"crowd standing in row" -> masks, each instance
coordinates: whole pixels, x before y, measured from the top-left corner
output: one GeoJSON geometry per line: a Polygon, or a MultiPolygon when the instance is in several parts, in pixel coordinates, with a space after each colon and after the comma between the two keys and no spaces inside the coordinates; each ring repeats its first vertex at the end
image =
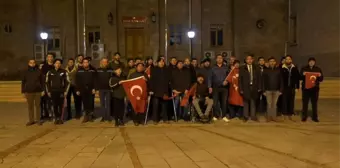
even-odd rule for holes
{"type": "Polygon", "coordinates": [[[293,63],[292,56],[288,55],[282,58],[278,64],[275,58],[271,57],[266,61],[263,57],[259,57],[256,65],[252,55],[246,55],[242,63],[233,56],[226,60],[221,55],[217,55],[212,66],[211,60],[207,58],[198,63],[197,59],[177,60],[175,56],[170,58],[169,65],[166,65],[165,58],[161,56],[155,61],[150,57],[143,61],[141,58],[128,59],[126,65],[121,61],[119,53],[115,53],[111,61],[106,58],[101,59],[99,69],[92,67],[90,58],[79,55],[74,59],[69,59],[66,67],[62,69],[62,60],[54,58],[53,54],[48,54],[45,62],[38,66],[32,58],[28,63],[28,69],[24,72],[22,80],[22,92],[27,100],[29,115],[28,126],[35,124],[41,125],[45,121],[54,119],[54,124],[62,124],[64,120],[64,109],[68,120],[72,119],[71,98],[73,96],[75,111],[75,118],[80,119],[84,111],[84,118],[82,122],[94,121],[95,94],[99,93],[102,122],[115,120],[115,126],[124,125],[124,119],[129,118],[133,120],[136,126],[144,123],[145,113],[135,113],[129,101],[121,84],[125,80],[132,79],[143,76],[147,82],[150,108],[151,120],[155,125],[162,119],[164,123],[174,119],[190,120],[189,111],[189,106],[180,106],[180,102],[186,96],[193,86],[195,86],[195,93],[190,98],[190,103],[197,113],[199,118],[204,119],[210,118],[214,121],[220,119],[226,122],[238,118],[246,122],[249,120],[258,121],[257,112],[264,112],[268,121],[277,121],[277,115],[283,115],[286,120],[293,120],[295,94],[301,87],[303,100],[302,118],[303,122],[307,120],[308,103],[311,99],[312,107],[312,120],[318,123],[317,106],[319,91],[319,83],[323,81],[323,77],[321,69],[315,65],[315,58],[310,58],[307,65],[299,70],[293,63]],[[317,75],[305,77],[309,72],[317,73],[317,75]],[[312,83],[311,88],[306,85],[312,83]]]}

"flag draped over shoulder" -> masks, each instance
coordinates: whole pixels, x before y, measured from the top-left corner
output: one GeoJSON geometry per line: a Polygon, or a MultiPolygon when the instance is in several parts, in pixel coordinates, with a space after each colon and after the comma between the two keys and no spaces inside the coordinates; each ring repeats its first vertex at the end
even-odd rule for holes
{"type": "Polygon", "coordinates": [[[146,109],[147,97],[147,86],[146,81],[142,75],[141,77],[139,77],[132,79],[121,81],[123,83],[121,83],[128,97],[135,112],[136,113],[144,113],[146,109]]]}
{"type": "Polygon", "coordinates": [[[151,66],[149,66],[145,71],[145,72],[150,79],[151,73],[151,66]]]}
{"type": "Polygon", "coordinates": [[[229,96],[228,100],[229,104],[233,105],[242,106],[243,106],[243,99],[239,92],[238,87],[239,69],[240,68],[233,68],[228,75],[226,80],[227,80],[230,85],[229,90],[229,96]]]}
{"type": "Polygon", "coordinates": [[[315,87],[316,81],[317,77],[320,77],[321,73],[317,72],[305,72],[305,88],[308,89],[315,87]]]}
{"type": "Polygon", "coordinates": [[[180,101],[180,106],[186,106],[188,103],[190,96],[194,96],[196,92],[196,90],[197,84],[194,84],[187,93],[188,94],[185,94],[181,102],[180,101]]]}

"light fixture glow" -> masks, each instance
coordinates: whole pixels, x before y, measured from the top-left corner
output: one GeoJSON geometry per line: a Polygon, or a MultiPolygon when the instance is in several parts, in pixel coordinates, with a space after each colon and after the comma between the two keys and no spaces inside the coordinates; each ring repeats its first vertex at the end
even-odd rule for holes
{"type": "Polygon", "coordinates": [[[194,38],[195,36],[195,32],[193,31],[188,31],[188,33],[187,34],[190,39],[194,38]]]}
{"type": "Polygon", "coordinates": [[[48,33],[44,32],[42,32],[41,31],[40,36],[42,40],[46,40],[48,37],[48,33]]]}

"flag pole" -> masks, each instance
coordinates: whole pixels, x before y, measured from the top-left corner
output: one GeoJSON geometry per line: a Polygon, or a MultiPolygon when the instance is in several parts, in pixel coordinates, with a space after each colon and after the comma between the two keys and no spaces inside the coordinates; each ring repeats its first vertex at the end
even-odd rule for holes
{"type": "Polygon", "coordinates": [[[149,111],[150,102],[151,96],[150,94],[148,97],[148,102],[146,114],[144,124],[145,126],[147,123],[149,111]]]}
{"type": "MultiPolygon", "coordinates": [[[[174,111],[175,121],[177,122],[178,121],[177,118],[176,106],[175,103],[174,98],[172,98],[173,105],[174,111]]],[[[173,97],[174,97],[173,93],[172,96],[173,97]]]]}

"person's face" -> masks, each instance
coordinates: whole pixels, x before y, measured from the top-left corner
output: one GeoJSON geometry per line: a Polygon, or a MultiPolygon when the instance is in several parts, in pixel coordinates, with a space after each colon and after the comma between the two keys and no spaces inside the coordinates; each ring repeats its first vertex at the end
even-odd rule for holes
{"type": "Polygon", "coordinates": [[[198,83],[201,84],[204,82],[204,78],[202,77],[198,77],[197,80],[198,83]]]}
{"type": "Polygon", "coordinates": [[[114,57],[115,60],[120,60],[120,55],[119,54],[115,54],[114,57]]]}
{"type": "Polygon", "coordinates": [[[54,64],[55,68],[58,69],[61,67],[61,62],[60,61],[56,61],[54,64]]]}
{"type": "Polygon", "coordinates": [[[71,67],[74,65],[74,61],[73,60],[69,60],[68,62],[68,66],[71,67]]]}
{"type": "Polygon", "coordinates": [[[129,67],[133,67],[134,65],[134,61],[132,60],[131,59],[128,63],[128,64],[129,67]]]}
{"type": "Polygon", "coordinates": [[[101,60],[101,64],[103,67],[107,67],[108,65],[108,59],[103,59],[101,60]]]}
{"type": "Polygon", "coordinates": [[[89,66],[89,61],[87,60],[83,60],[83,66],[84,68],[88,68],[89,66]]]}
{"type": "Polygon", "coordinates": [[[140,64],[136,67],[136,71],[139,72],[143,72],[144,70],[144,66],[141,64],[140,64]]]}
{"type": "Polygon", "coordinates": [[[286,57],[285,60],[285,64],[286,64],[290,65],[292,62],[292,61],[291,57],[286,57]]]}
{"type": "Polygon", "coordinates": [[[197,60],[192,60],[191,63],[193,67],[197,67],[197,63],[198,65],[197,60]]]}
{"type": "Polygon", "coordinates": [[[47,54],[47,59],[46,57],[47,62],[53,62],[53,56],[49,54],[48,56],[47,54]]]}
{"type": "Polygon", "coordinates": [[[177,61],[177,59],[173,58],[172,58],[170,62],[172,65],[176,65],[177,61]]]}
{"type": "Polygon", "coordinates": [[[236,63],[234,66],[235,68],[239,68],[240,64],[239,66],[239,63],[236,63]]]}
{"type": "Polygon", "coordinates": [[[148,65],[152,65],[153,64],[153,60],[151,59],[148,60],[148,65]]]}
{"type": "Polygon", "coordinates": [[[119,69],[115,70],[115,74],[118,76],[120,76],[122,72],[121,68],[117,68],[119,69]]]}
{"type": "Polygon", "coordinates": [[[190,61],[187,57],[184,61],[184,63],[186,66],[190,65],[190,61]]]}
{"type": "Polygon", "coordinates": [[[177,64],[177,68],[180,69],[184,68],[183,67],[183,63],[182,62],[178,62],[177,64]]]}
{"type": "Polygon", "coordinates": [[[269,62],[269,66],[271,67],[275,67],[276,63],[276,60],[274,59],[270,59],[269,62]]]}
{"type": "Polygon", "coordinates": [[[265,67],[269,67],[269,62],[265,62],[265,67]]]}
{"type": "Polygon", "coordinates": [[[78,56],[77,60],[79,64],[80,63],[83,61],[84,57],[82,56],[78,56]]]}
{"type": "Polygon", "coordinates": [[[258,64],[262,66],[265,64],[265,60],[261,58],[260,60],[259,58],[258,64]]]}
{"type": "Polygon", "coordinates": [[[159,61],[157,65],[159,65],[157,66],[161,68],[164,67],[165,63],[164,60],[160,60],[162,61],[159,61]]]}
{"type": "Polygon", "coordinates": [[[138,59],[136,60],[135,61],[135,65],[142,62],[142,61],[138,59]]]}
{"type": "Polygon", "coordinates": [[[204,64],[204,68],[205,66],[206,68],[210,67],[210,63],[211,62],[208,61],[204,62],[203,66],[204,64]]]}
{"type": "Polygon", "coordinates": [[[247,56],[246,59],[246,63],[249,65],[253,63],[253,58],[251,56],[247,56]]]}
{"type": "Polygon", "coordinates": [[[36,65],[35,60],[29,60],[28,65],[28,66],[33,67],[37,66],[36,65]]]}
{"type": "Polygon", "coordinates": [[[282,59],[281,62],[281,64],[285,64],[285,59],[282,59]]]}
{"type": "Polygon", "coordinates": [[[223,57],[221,56],[217,56],[216,61],[217,64],[223,64],[223,57]]]}
{"type": "Polygon", "coordinates": [[[231,56],[229,60],[230,62],[231,65],[235,60],[236,58],[232,56],[232,58],[231,56]]]}
{"type": "Polygon", "coordinates": [[[312,60],[308,62],[309,66],[312,67],[315,65],[315,61],[313,60],[312,60]]]}

